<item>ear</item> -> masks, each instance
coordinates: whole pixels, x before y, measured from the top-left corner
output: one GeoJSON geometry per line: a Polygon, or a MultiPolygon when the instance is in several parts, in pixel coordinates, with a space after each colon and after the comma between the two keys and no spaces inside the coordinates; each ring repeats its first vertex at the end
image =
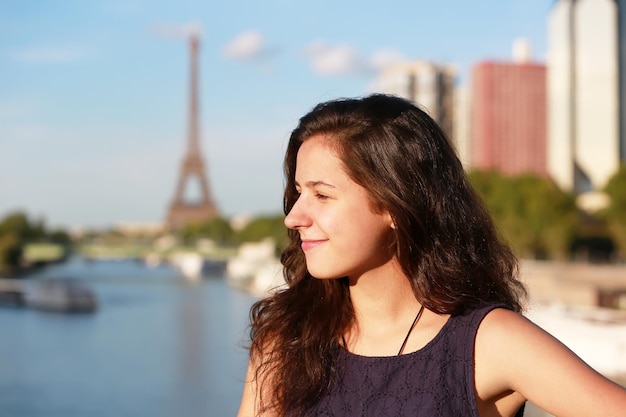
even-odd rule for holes
{"type": "Polygon", "coordinates": [[[396,225],[395,222],[389,212],[386,211],[385,214],[386,220],[390,228],[394,230],[396,229],[396,225]]]}

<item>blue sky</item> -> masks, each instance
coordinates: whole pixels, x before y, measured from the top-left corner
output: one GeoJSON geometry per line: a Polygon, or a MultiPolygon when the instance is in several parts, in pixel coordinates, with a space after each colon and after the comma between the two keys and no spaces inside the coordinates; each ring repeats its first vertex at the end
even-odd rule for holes
{"type": "Polygon", "coordinates": [[[162,221],[173,193],[186,140],[188,87],[188,32],[202,32],[200,62],[202,147],[214,198],[224,215],[280,213],[283,181],[280,163],[287,139],[299,117],[318,102],[338,97],[365,95],[370,92],[379,67],[394,60],[428,60],[457,66],[460,84],[464,84],[473,64],[486,59],[509,60],[513,41],[521,36],[530,40],[535,60],[545,60],[547,18],[551,0],[447,0],[367,1],[233,0],[229,1],[79,0],[0,0],[0,218],[14,210],[24,210],[33,218],[44,218],[48,226],[79,227],[108,227],[120,221],[141,222],[162,221]]]}

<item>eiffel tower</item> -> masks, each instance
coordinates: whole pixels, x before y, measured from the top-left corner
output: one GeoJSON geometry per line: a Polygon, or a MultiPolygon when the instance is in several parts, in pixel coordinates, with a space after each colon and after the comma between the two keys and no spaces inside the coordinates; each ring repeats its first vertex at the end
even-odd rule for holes
{"type": "Polygon", "coordinates": [[[169,207],[166,224],[169,229],[179,229],[189,223],[196,223],[212,219],[217,216],[218,210],[209,190],[209,185],[205,171],[205,164],[200,150],[199,129],[199,119],[198,112],[199,108],[198,91],[198,63],[199,39],[197,34],[191,34],[190,39],[190,95],[188,137],[186,154],[182,162],[175,195],[169,207]],[[199,201],[190,202],[185,200],[185,188],[188,181],[194,177],[198,180],[200,187],[200,197],[199,201]]]}

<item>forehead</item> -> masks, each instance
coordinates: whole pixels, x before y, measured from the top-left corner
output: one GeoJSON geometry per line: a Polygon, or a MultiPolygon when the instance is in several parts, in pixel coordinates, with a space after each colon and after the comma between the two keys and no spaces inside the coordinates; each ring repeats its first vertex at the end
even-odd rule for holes
{"type": "Polygon", "coordinates": [[[321,161],[326,160],[342,164],[342,162],[338,151],[333,139],[325,135],[314,135],[304,141],[301,145],[298,151],[296,164],[299,165],[302,163],[306,162],[310,159],[319,159],[321,161]]]}
{"type": "MultiPolygon", "coordinates": [[[[347,177],[347,175],[344,164],[340,157],[336,146],[331,138],[321,135],[315,135],[305,140],[298,150],[296,162],[296,179],[303,176],[309,177],[312,176],[323,176],[325,177],[338,175],[347,177]]],[[[306,178],[307,181],[313,178],[306,178]]]]}

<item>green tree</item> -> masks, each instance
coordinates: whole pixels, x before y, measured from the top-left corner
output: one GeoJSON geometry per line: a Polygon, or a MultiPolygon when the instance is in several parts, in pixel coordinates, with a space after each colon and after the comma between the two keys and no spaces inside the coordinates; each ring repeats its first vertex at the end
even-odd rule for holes
{"type": "Polygon", "coordinates": [[[71,242],[69,235],[62,230],[56,230],[51,233],[47,233],[43,220],[30,220],[25,213],[19,211],[10,213],[0,220],[0,268],[5,270],[19,267],[23,260],[24,250],[25,245],[35,243],[43,243],[48,242],[62,245],[65,251],[67,251],[71,242]]]}
{"type": "Polygon", "coordinates": [[[32,241],[44,238],[46,235],[45,229],[43,221],[33,222],[29,221],[28,216],[22,212],[13,212],[4,217],[0,223],[0,235],[7,233],[12,233],[16,235],[21,239],[28,241],[32,241]]]}
{"type": "Polygon", "coordinates": [[[515,184],[514,189],[518,190],[522,199],[521,203],[523,208],[520,213],[523,217],[526,232],[530,245],[526,247],[529,252],[538,255],[545,254],[549,257],[556,258],[562,258],[567,257],[570,245],[577,231],[579,215],[574,195],[561,191],[554,182],[547,179],[531,175],[524,175],[513,179],[515,184]]]}
{"type": "Polygon", "coordinates": [[[623,255],[626,255],[626,165],[621,165],[618,171],[611,177],[604,190],[609,197],[610,203],[606,210],[602,214],[606,220],[609,232],[623,255]]]}
{"type": "Polygon", "coordinates": [[[216,217],[216,218],[200,223],[192,223],[188,224],[183,228],[181,233],[184,241],[188,243],[200,238],[208,238],[219,244],[229,244],[233,242],[233,237],[234,233],[230,224],[227,220],[221,217],[216,217]]]}
{"type": "Polygon", "coordinates": [[[484,171],[476,170],[470,172],[468,176],[472,184],[485,203],[503,239],[513,246],[517,253],[524,245],[520,231],[521,227],[520,214],[515,211],[520,207],[519,201],[520,195],[511,189],[511,180],[500,173],[496,171],[484,171]]]}
{"type": "Polygon", "coordinates": [[[18,266],[21,262],[23,251],[23,243],[17,234],[10,232],[0,234],[0,271],[9,270],[18,266]]]}
{"type": "Polygon", "coordinates": [[[287,229],[284,223],[284,215],[269,216],[263,216],[256,218],[253,220],[235,235],[237,242],[255,242],[267,238],[272,238],[276,243],[278,251],[282,250],[286,245],[288,241],[287,233],[287,229]]]}
{"type": "Polygon", "coordinates": [[[572,240],[576,232],[578,221],[578,213],[574,196],[563,192],[550,180],[529,174],[512,177],[507,177],[497,172],[472,171],[469,175],[471,183],[485,202],[502,236],[520,256],[539,258],[549,257],[560,258],[566,257],[572,240]]]}
{"type": "Polygon", "coordinates": [[[66,246],[70,245],[72,242],[72,240],[70,236],[66,231],[59,229],[51,231],[48,235],[48,240],[53,243],[55,243],[66,246]]]}

